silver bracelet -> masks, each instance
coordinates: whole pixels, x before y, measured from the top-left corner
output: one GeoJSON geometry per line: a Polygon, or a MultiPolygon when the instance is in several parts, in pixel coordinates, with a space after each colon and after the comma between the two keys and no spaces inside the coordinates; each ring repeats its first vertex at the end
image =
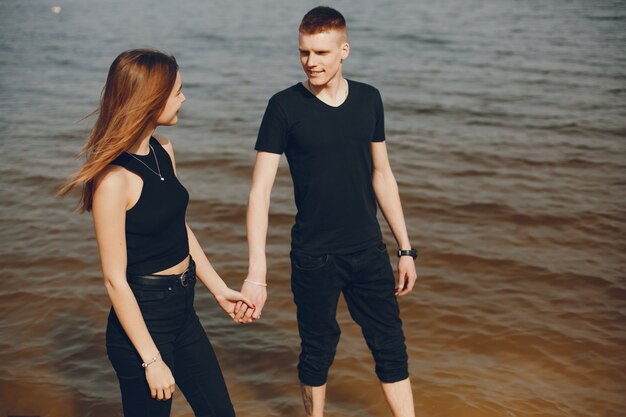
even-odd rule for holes
{"type": "Polygon", "coordinates": [[[157,355],[151,359],[151,360],[147,362],[143,362],[142,365],[143,368],[146,368],[153,363],[157,361],[160,356],[160,352],[157,352],[157,355]]]}
{"type": "Polygon", "coordinates": [[[246,279],[245,278],[244,282],[248,282],[259,286],[266,287],[267,287],[267,284],[265,283],[263,283],[246,279]]]}

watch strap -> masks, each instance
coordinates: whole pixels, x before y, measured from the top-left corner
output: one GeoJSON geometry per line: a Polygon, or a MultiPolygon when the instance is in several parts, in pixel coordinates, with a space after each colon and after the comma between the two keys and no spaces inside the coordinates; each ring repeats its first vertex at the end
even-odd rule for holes
{"type": "Polygon", "coordinates": [[[403,250],[401,249],[397,251],[397,256],[399,257],[406,256],[410,256],[414,259],[416,259],[418,255],[418,253],[417,249],[412,248],[409,250],[403,250]]]}

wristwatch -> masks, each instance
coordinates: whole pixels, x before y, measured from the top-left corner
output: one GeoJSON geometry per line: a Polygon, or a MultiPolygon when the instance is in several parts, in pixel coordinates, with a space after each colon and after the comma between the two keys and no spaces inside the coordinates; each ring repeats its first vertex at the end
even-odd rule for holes
{"type": "Polygon", "coordinates": [[[416,259],[418,255],[418,253],[417,249],[412,248],[409,250],[398,250],[397,253],[398,258],[402,257],[403,256],[410,256],[414,259],[416,259]]]}

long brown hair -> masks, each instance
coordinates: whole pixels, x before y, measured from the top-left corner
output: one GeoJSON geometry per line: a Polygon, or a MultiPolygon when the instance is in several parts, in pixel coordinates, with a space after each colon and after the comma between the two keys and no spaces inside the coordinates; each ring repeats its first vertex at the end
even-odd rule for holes
{"type": "Polygon", "coordinates": [[[123,52],[111,64],[106,83],[102,91],[99,108],[91,114],[98,114],[97,120],[78,157],[86,156],[86,161],[81,167],[59,190],[58,195],[65,196],[77,187],[82,186],[82,194],[78,207],[80,212],[91,210],[95,181],[97,177],[108,164],[136,143],[151,125],[156,125],[157,120],[165,106],[176,80],[178,68],[175,58],[155,50],[145,49],[136,49],[123,52]]]}

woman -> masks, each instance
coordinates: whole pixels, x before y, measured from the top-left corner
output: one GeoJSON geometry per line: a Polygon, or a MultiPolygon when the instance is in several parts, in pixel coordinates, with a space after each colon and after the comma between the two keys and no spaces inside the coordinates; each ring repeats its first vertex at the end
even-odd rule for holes
{"type": "Polygon", "coordinates": [[[153,134],[157,126],[171,126],[177,123],[178,113],[185,99],[177,63],[174,58],[157,51],[140,49],[123,52],[112,63],[102,95],[98,119],[82,152],[87,156],[86,162],[59,192],[63,195],[82,185],[81,211],[92,211],[105,285],[112,303],[106,334],[107,353],[119,379],[125,416],[169,416],[176,381],[197,416],[234,416],[234,411],[214,352],[193,308],[194,287],[196,275],[214,296],[222,309],[234,319],[236,303],[243,302],[250,308],[255,308],[243,295],[228,288],[212,267],[193,233],[186,223],[185,216],[189,195],[176,177],[173,145],[165,137],[153,134]]]}

